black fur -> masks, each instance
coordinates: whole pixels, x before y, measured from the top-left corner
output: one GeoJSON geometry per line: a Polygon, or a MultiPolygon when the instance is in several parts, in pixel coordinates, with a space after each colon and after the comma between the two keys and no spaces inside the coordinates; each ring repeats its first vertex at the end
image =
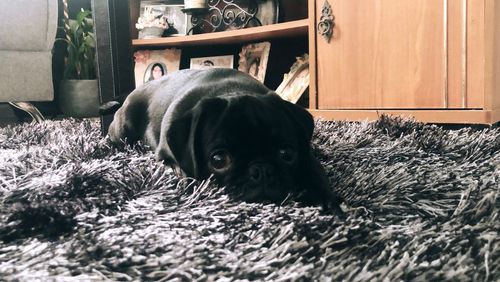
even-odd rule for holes
{"type": "Polygon", "coordinates": [[[132,143],[140,140],[154,149],[158,160],[162,160],[177,165],[186,175],[205,180],[212,174],[221,185],[225,185],[232,194],[248,201],[268,201],[280,203],[290,196],[307,204],[323,204],[339,211],[339,199],[331,192],[322,165],[312,156],[310,143],[314,128],[313,117],[303,108],[283,100],[276,94],[248,75],[232,69],[211,69],[209,70],[185,70],[170,74],[159,80],[145,84],[131,93],[117,112],[109,129],[109,135],[112,141],[118,143],[123,140],[132,143]],[[222,156],[226,156],[229,164],[221,169],[214,168],[213,159],[220,160],[222,156]]]}

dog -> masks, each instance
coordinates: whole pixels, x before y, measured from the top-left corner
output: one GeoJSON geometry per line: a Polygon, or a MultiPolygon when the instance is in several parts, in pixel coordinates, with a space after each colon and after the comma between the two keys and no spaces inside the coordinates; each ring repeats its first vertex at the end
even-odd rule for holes
{"type": "MultiPolygon", "coordinates": [[[[154,149],[157,160],[176,165],[187,176],[199,179],[206,179],[213,175],[217,183],[225,186],[236,197],[249,202],[259,201],[281,203],[290,196],[307,205],[321,204],[326,207],[339,211],[340,198],[330,190],[328,180],[322,166],[313,156],[311,150],[311,143],[314,127],[314,120],[308,111],[301,107],[281,99],[277,94],[249,75],[232,69],[215,68],[202,70],[182,70],[165,76],[160,79],[142,85],[131,93],[116,112],[108,132],[110,138],[113,143],[134,143],[140,141],[154,149]]],[[[115,107],[117,103],[111,103],[109,107],[115,107]]]]}

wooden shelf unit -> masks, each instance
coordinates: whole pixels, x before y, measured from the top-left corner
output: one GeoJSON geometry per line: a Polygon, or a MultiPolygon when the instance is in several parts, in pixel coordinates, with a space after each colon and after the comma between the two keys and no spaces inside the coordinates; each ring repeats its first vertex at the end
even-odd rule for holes
{"type": "MultiPolygon", "coordinates": [[[[135,25],[140,14],[140,6],[141,0],[126,0],[129,14],[130,45],[133,51],[148,49],[157,49],[176,48],[182,50],[180,69],[189,68],[191,58],[227,55],[233,55],[236,59],[233,67],[238,68],[239,60],[238,56],[242,47],[248,44],[266,41],[270,42],[272,46],[269,55],[264,84],[271,89],[276,89],[283,80],[283,75],[289,72],[290,68],[299,56],[309,52],[308,37],[309,28],[308,7],[308,0],[279,1],[279,10],[278,23],[254,27],[193,35],[143,39],[138,39],[138,32],[135,25]]],[[[307,106],[307,102],[303,102],[303,106],[307,106]]]]}
{"type": "Polygon", "coordinates": [[[207,45],[236,44],[248,42],[299,36],[303,35],[307,35],[309,26],[309,19],[299,20],[257,27],[212,33],[184,36],[167,37],[152,39],[134,39],[131,44],[136,47],[151,47],[155,46],[170,47],[181,47],[207,45]]]}
{"type": "MultiPolygon", "coordinates": [[[[270,41],[272,45],[265,81],[269,88],[276,88],[282,80],[282,75],[289,71],[289,67],[294,63],[296,57],[308,52],[308,31],[309,27],[308,10],[308,0],[280,1],[280,23],[257,27],[206,34],[138,40],[138,31],[135,26],[140,13],[140,4],[142,0],[92,0],[92,10],[96,19],[96,37],[98,37],[97,56],[98,60],[99,91],[102,102],[110,101],[131,92],[135,88],[133,52],[137,50],[144,49],[180,48],[182,52],[180,65],[182,69],[188,67],[190,58],[202,56],[214,56],[231,54],[237,56],[242,46],[250,43],[262,41],[270,41]]],[[[112,115],[102,117],[102,131],[105,135],[112,119],[112,115]]]]}

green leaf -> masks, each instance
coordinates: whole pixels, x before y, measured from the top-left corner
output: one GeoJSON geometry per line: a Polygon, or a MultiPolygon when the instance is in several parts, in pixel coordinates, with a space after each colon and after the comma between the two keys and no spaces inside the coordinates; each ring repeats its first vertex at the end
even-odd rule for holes
{"type": "Polygon", "coordinates": [[[89,36],[85,36],[84,39],[85,45],[89,47],[87,48],[93,48],[97,47],[95,45],[95,40],[93,36],[87,35],[89,36]]]}
{"type": "Polygon", "coordinates": [[[81,9],[81,11],[77,14],[76,19],[76,21],[80,24],[84,22],[86,18],[87,18],[91,16],[91,12],[87,10],[81,9]]]}
{"type": "Polygon", "coordinates": [[[77,14],[76,19],[69,19],[69,30],[66,32],[70,39],[61,39],[67,42],[67,54],[66,67],[64,73],[64,77],[67,79],[93,79],[96,77],[95,70],[95,55],[96,41],[93,29],[93,21],[91,17],[91,11],[86,10],[82,10],[77,14]]]}

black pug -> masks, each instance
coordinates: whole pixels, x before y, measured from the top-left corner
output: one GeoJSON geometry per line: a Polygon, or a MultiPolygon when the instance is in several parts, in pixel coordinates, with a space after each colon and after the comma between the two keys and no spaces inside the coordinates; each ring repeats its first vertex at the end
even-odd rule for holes
{"type": "MultiPolygon", "coordinates": [[[[117,111],[109,128],[109,138],[115,143],[141,141],[155,150],[156,158],[177,166],[188,176],[198,179],[206,179],[213,175],[218,184],[225,186],[242,200],[249,201],[269,201],[280,204],[290,197],[306,204],[321,204],[325,207],[341,212],[339,206],[340,200],[331,190],[325,173],[321,165],[312,155],[310,142],[313,134],[314,124],[313,118],[304,108],[283,100],[275,93],[247,74],[231,69],[210,69],[206,70],[183,70],[165,76],[158,80],[147,83],[132,92],[117,111]]],[[[116,107],[116,103],[110,103],[110,107],[116,107]]]]}

